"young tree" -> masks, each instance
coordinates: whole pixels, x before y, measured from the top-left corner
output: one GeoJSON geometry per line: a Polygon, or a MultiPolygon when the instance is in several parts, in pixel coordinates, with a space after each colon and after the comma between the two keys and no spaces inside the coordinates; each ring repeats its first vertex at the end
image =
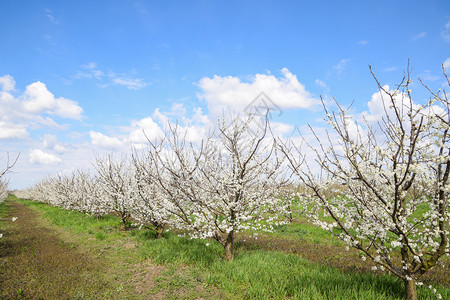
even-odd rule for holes
{"type": "Polygon", "coordinates": [[[158,183],[167,196],[167,201],[171,204],[168,209],[173,213],[173,220],[177,221],[177,226],[189,230],[192,237],[204,238],[212,237],[224,246],[226,260],[231,260],[233,256],[233,246],[236,233],[242,230],[253,229],[269,229],[270,225],[275,217],[270,217],[268,213],[278,200],[275,196],[278,188],[287,182],[280,179],[282,172],[282,159],[276,156],[274,140],[268,136],[270,132],[268,118],[264,119],[263,126],[257,126],[255,115],[249,115],[242,119],[238,116],[234,116],[231,122],[220,121],[217,134],[211,134],[197,148],[191,144],[187,145],[185,139],[180,138],[176,128],[172,128],[171,139],[167,139],[163,147],[154,147],[153,154],[155,162],[158,183]]]}
{"type": "Polygon", "coordinates": [[[98,177],[91,175],[89,171],[85,170],[78,170],[74,172],[76,174],[75,181],[75,188],[74,190],[76,193],[73,200],[78,203],[76,209],[80,211],[94,216],[99,218],[110,211],[108,204],[105,200],[103,196],[103,191],[100,187],[100,185],[98,177]]]}
{"type": "Polygon", "coordinates": [[[312,129],[318,147],[314,147],[311,141],[304,140],[314,154],[315,161],[297,151],[284,144],[283,151],[290,161],[292,169],[310,190],[311,194],[326,214],[332,217],[333,222],[328,222],[316,215],[315,223],[332,232],[353,247],[359,250],[376,264],[375,269],[388,270],[404,281],[406,299],[417,299],[416,285],[421,285],[420,276],[435,266],[443,255],[449,254],[449,208],[448,203],[450,162],[449,131],[449,103],[446,93],[433,93],[432,99],[424,105],[416,105],[411,98],[411,80],[409,70],[395,91],[381,85],[370,68],[370,70],[378,85],[383,102],[383,117],[376,122],[366,119],[360,124],[356,123],[348,111],[337,104],[338,111],[330,112],[324,104],[326,119],[334,131],[323,137],[312,129]],[[293,153],[301,154],[295,157],[293,153]]]}
{"type": "Polygon", "coordinates": [[[154,175],[155,169],[152,163],[154,161],[145,152],[141,155],[135,150],[133,154],[134,176],[136,191],[136,207],[131,216],[142,224],[146,225],[150,224],[155,230],[157,238],[161,238],[165,227],[168,224],[172,214],[166,209],[168,203],[164,201],[164,197],[161,190],[157,184],[154,175]]]}
{"type": "Polygon", "coordinates": [[[115,212],[122,221],[120,229],[125,231],[126,227],[126,222],[130,219],[132,212],[135,208],[135,202],[136,192],[135,181],[133,177],[133,170],[131,165],[125,157],[117,161],[110,155],[103,159],[99,158],[96,159],[95,167],[98,173],[98,181],[105,204],[110,212],[115,212]]]}
{"type": "Polygon", "coordinates": [[[285,219],[286,219],[290,227],[292,226],[293,222],[302,216],[307,214],[308,210],[309,198],[305,195],[303,186],[298,185],[290,184],[279,188],[276,192],[276,196],[278,200],[275,207],[272,207],[274,211],[279,214],[285,219]]]}

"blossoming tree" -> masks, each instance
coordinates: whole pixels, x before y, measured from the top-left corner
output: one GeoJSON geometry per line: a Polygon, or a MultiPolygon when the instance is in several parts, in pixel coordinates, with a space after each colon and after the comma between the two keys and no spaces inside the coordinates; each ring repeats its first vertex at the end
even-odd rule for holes
{"type": "Polygon", "coordinates": [[[410,71],[407,72],[402,82],[393,90],[381,85],[370,69],[378,85],[383,102],[384,113],[377,123],[367,119],[357,124],[350,113],[336,102],[338,108],[337,112],[330,112],[324,104],[326,119],[333,130],[324,138],[312,130],[316,141],[305,141],[310,152],[314,153],[315,160],[305,156],[305,148],[298,152],[284,144],[283,151],[289,159],[293,170],[304,184],[309,187],[312,196],[325,214],[332,218],[332,223],[316,214],[315,223],[332,232],[351,246],[361,251],[363,259],[370,258],[375,264],[374,269],[387,270],[404,281],[406,299],[417,299],[416,285],[422,285],[420,277],[436,265],[442,256],[449,253],[449,216],[448,195],[450,190],[449,179],[450,168],[449,119],[450,104],[445,93],[433,93],[432,99],[424,105],[418,105],[412,102],[410,71]]]}
{"type": "Polygon", "coordinates": [[[165,197],[162,195],[162,191],[156,182],[154,165],[152,164],[153,160],[149,157],[147,152],[140,153],[134,149],[132,160],[134,167],[134,175],[136,194],[135,205],[136,203],[136,208],[132,213],[132,217],[145,226],[150,225],[154,228],[157,238],[161,238],[165,227],[168,223],[169,225],[172,214],[167,208],[169,203],[165,201],[165,197]]]}
{"type": "Polygon", "coordinates": [[[94,166],[98,173],[97,177],[99,186],[101,191],[102,198],[109,212],[115,212],[121,220],[121,230],[126,230],[126,222],[130,220],[132,213],[135,208],[136,188],[136,183],[133,176],[133,168],[130,162],[124,157],[120,159],[114,159],[112,155],[109,155],[104,158],[97,158],[94,166]]]}
{"type": "Polygon", "coordinates": [[[230,261],[233,257],[233,244],[237,232],[249,229],[269,229],[275,217],[268,214],[277,201],[276,190],[287,181],[281,179],[283,160],[277,157],[275,145],[269,135],[268,118],[263,122],[263,126],[256,120],[254,114],[243,118],[235,115],[229,123],[224,120],[219,121],[217,132],[211,134],[198,145],[189,144],[177,130],[177,127],[173,127],[169,136],[165,141],[157,146],[153,144],[153,156],[156,178],[169,203],[167,209],[173,213],[172,220],[175,226],[188,230],[191,237],[198,238],[212,237],[222,244],[225,250],[225,258],[230,261]]]}

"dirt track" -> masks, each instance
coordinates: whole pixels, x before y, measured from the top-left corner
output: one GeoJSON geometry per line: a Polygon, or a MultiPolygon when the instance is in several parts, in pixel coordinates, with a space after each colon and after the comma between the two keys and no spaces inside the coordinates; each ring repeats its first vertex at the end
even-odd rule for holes
{"type": "Polygon", "coordinates": [[[6,221],[2,227],[3,237],[0,241],[0,299],[38,299],[103,298],[108,291],[108,284],[101,279],[102,268],[100,263],[93,257],[76,249],[73,244],[66,244],[51,230],[44,227],[37,222],[37,213],[24,205],[14,202],[8,202],[11,209],[10,217],[18,217],[17,222],[6,221]]]}

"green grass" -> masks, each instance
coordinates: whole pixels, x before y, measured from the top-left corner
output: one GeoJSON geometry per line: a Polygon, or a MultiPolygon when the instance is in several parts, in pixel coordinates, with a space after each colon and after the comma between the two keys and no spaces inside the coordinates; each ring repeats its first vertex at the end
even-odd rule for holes
{"type": "MultiPolygon", "coordinates": [[[[181,238],[169,233],[168,238],[157,240],[152,238],[146,239],[144,234],[139,238],[144,239],[141,254],[161,264],[188,265],[194,266],[200,272],[206,275],[207,283],[215,286],[224,291],[229,295],[234,295],[238,298],[253,299],[291,298],[298,299],[403,299],[403,283],[391,276],[387,275],[382,276],[367,274],[345,272],[332,268],[313,264],[297,256],[284,253],[258,250],[250,251],[244,250],[239,252],[233,261],[227,262],[223,260],[222,246],[216,242],[211,242],[207,248],[205,241],[181,238]]],[[[419,299],[434,299],[434,296],[427,288],[419,288],[419,299]]],[[[450,298],[450,289],[439,289],[444,299],[450,298]]]]}
{"type": "Polygon", "coordinates": [[[2,218],[3,219],[7,217],[9,213],[9,208],[7,206],[5,201],[6,201],[10,200],[15,199],[15,196],[11,195],[9,195],[4,201],[0,202],[0,223],[2,218]]]}
{"type": "Polygon", "coordinates": [[[136,237],[142,244],[140,254],[142,258],[150,258],[158,264],[194,265],[198,266],[207,267],[214,263],[223,259],[224,253],[223,246],[216,242],[194,239],[190,239],[186,237],[180,237],[173,233],[167,232],[165,234],[165,238],[161,239],[155,239],[153,232],[149,231],[144,231],[136,237]],[[209,246],[205,245],[209,242],[209,246]]]}
{"type": "Polygon", "coordinates": [[[289,238],[294,239],[298,239],[307,240],[313,243],[319,244],[330,245],[344,245],[344,242],[335,237],[331,236],[330,232],[324,230],[318,226],[313,225],[308,223],[304,218],[300,218],[300,223],[292,223],[292,226],[287,225],[283,225],[275,226],[273,233],[268,233],[271,235],[289,238]]]}
{"type": "Polygon", "coordinates": [[[208,279],[209,282],[218,286],[233,294],[240,294],[245,298],[260,299],[283,298],[287,297],[299,299],[391,299],[402,298],[402,290],[396,282],[387,276],[375,276],[348,273],[344,273],[332,268],[314,265],[296,256],[277,252],[254,251],[238,257],[230,263],[214,264],[211,268],[211,274],[208,279]]]}
{"type": "Polygon", "coordinates": [[[3,232],[5,228],[5,222],[8,218],[10,211],[9,207],[6,205],[6,201],[13,200],[11,199],[16,199],[14,195],[9,195],[4,201],[0,202],[0,234],[3,234],[3,232]]]}
{"type": "MultiPolygon", "coordinates": [[[[186,237],[180,237],[170,232],[164,232],[164,239],[156,239],[154,231],[148,230],[119,232],[120,221],[117,217],[106,216],[99,219],[73,211],[69,211],[30,201],[19,200],[23,203],[44,212],[44,216],[53,223],[73,233],[77,233],[83,240],[93,240],[97,248],[110,247],[111,241],[118,241],[131,238],[137,246],[137,251],[127,253],[133,261],[142,261],[149,259],[158,264],[166,266],[168,270],[155,277],[155,284],[152,288],[152,292],[168,291],[168,297],[179,297],[170,291],[182,289],[192,291],[183,298],[193,299],[201,295],[195,290],[199,286],[214,286],[228,298],[243,299],[398,299],[404,299],[403,283],[392,276],[346,272],[326,266],[314,264],[295,255],[279,252],[237,247],[234,260],[230,262],[224,261],[223,247],[215,241],[190,239],[186,237]]],[[[278,226],[273,234],[331,244],[330,234],[312,225],[295,223],[292,227],[286,226],[278,226]]],[[[435,299],[434,295],[427,288],[418,287],[419,299],[435,299]]],[[[450,299],[450,288],[437,287],[444,299],[450,299]]],[[[113,258],[117,260],[124,259],[126,252],[113,258]]]]}
{"type": "Polygon", "coordinates": [[[92,216],[75,211],[62,209],[58,207],[50,206],[46,204],[28,200],[20,200],[18,201],[24,204],[36,208],[44,212],[44,216],[52,221],[52,223],[65,229],[80,233],[86,232],[90,230],[95,232],[100,230],[108,233],[115,232],[120,226],[120,220],[114,216],[106,215],[100,218],[92,217],[92,216]]]}

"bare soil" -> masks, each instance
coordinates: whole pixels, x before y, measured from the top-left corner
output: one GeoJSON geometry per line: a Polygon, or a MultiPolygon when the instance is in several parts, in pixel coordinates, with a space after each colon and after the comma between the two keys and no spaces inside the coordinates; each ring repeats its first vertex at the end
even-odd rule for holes
{"type": "Polygon", "coordinates": [[[137,248],[133,241],[124,240],[122,244],[107,245],[102,247],[90,247],[89,238],[85,243],[72,233],[51,224],[43,218],[42,213],[16,201],[7,201],[9,215],[6,221],[2,221],[1,230],[4,236],[0,240],[0,299],[212,299],[220,298],[220,293],[213,287],[205,288],[201,283],[190,285],[189,291],[183,286],[167,289],[161,285],[161,280],[175,280],[171,278],[185,271],[178,269],[173,276],[167,276],[168,268],[154,264],[148,260],[138,263],[134,259],[137,248]],[[117,252],[122,249],[128,252],[130,259],[117,258],[117,252]],[[11,221],[12,216],[18,218],[16,222],[11,221]]]}
{"type": "Polygon", "coordinates": [[[55,232],[39,224],[36,220],[36,213],[24,205],[14,202],[8,202],[11,209],[11,216],[18,217],[16,223],[8,222],[2,239],[0,241],[0,299],[61,299],[90,297],[95,298],[103,298],[109,289],[108,282],[102,280],[102,266],[99,260],[78,250],[74,244],[66,243],[59,238],[55,232]]]}

